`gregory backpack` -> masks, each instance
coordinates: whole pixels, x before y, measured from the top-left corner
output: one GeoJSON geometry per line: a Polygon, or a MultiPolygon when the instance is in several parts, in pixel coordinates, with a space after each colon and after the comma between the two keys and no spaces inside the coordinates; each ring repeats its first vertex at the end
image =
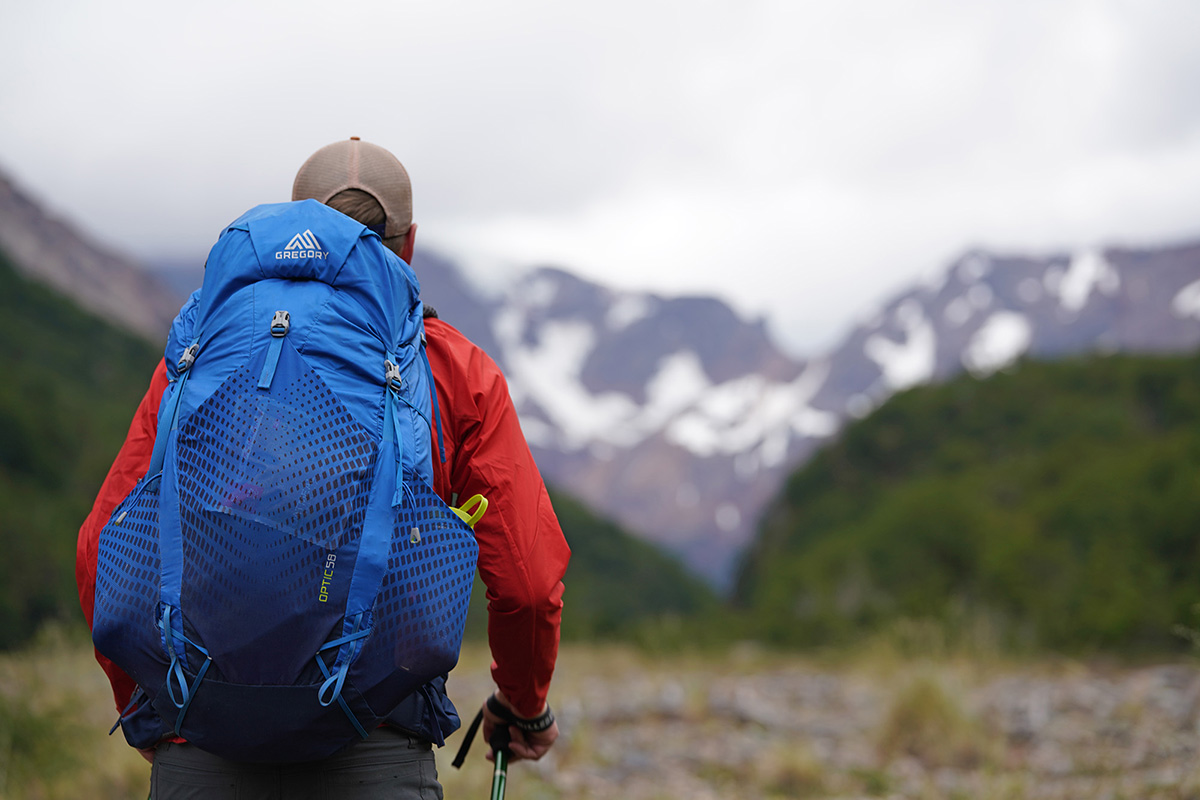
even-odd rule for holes
{"type": "Polygon", "coordinates": [[[121,721],[130,743],[143,748],[172,733],[218,756],[241,761],[285,762],[319,759],[370,733],[406,696],[456,664],[478,550],[471,529],[432,492],[431,429],[437,429],[436,398],[424,347],[422,309],[415,275],[371,230],[315,200],[258,206],[226,228],[207,258],[204,282],[174,322],[165,353],[171,382],[163,396],[150,468],[100,533],[93,632],[96,648],[130,675],[140,687],[121,721]]]}

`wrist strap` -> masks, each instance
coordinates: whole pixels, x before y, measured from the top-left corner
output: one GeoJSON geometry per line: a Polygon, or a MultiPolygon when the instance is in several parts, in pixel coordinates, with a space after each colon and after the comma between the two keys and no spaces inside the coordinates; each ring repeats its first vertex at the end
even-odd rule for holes
{"type": "MultiPolygon", "coordinates": [[[[512,725],[524,731],[534,733],[544,731],[554,724],[555,718],[548,704],[545,711],[537,717],[529,719],[520,718],[498,700],[494,694],[489,696],[486,702],[488,710],[504,721],[504,726],[499,726],[493,733],[493,741],[489,743],[497,750],[505,749],[508,742],[506,725],[512,725]]],[[[483,710],[480,709],[466,733],[459,750],[451,765],[460,769],[464,761],[484,717],[483,710]]]]}
{"type": "Polygon", "coordinates": [[[478,730],[483,720],[483,712],[482,708],[477,714],[465,735],[459,750],[451,765],[459,769],[463,764],[478,730]]]}
{"type": "Polygon", "coordinates": [[[494,693],[488,697],[487,704],[488,710],[508,723],[526,732],[534,733],[543,731],[554,725],[555,717],[548,703],[544,712],[533,718],[525,718],[519,717],[507,707],[501,703],[494,693]]]}

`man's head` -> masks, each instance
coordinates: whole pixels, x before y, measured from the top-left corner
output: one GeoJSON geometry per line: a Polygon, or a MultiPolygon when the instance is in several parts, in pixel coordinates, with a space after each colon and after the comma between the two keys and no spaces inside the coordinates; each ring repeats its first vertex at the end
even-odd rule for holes
{"type": "Polygon", "coordinates": [[[412,223],[411,185],[406,170],[396,157],[384,148],[352,138],[325,146],[312,155],[301,167],[295,178],[292,194],[292,200],[315,199],[338,210],[363,224],[376,228],[383,226],[381,235],[386,246],[407,262],[411,262],[416,225],[412,223]]]}

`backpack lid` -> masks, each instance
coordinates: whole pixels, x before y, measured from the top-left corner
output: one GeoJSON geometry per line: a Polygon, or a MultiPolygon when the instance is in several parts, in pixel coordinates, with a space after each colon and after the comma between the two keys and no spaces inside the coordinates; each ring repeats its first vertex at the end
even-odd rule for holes
{"type": "Polygon", "coordinates": [[[419,303],[420,284],[410,266],[385,247],[378,235],[359,222],[315,200],[257,205],[226,227],[209,255],[196,323],[196,332],[208,330],[209,311],[246,286],[263,279],[309,280],[323,282],[354,297],[368,318],[368,323],[387,342],[399,342],[407,313],[419,303]]]}
{"type": "Polygon", "coordinates": [[[343,265],[365,230],[365,226],[314,199],[294,202],[260,205],[246,213],[229,227],[248,231],[263,277],[314,280],[334,284],[343,265]]]}

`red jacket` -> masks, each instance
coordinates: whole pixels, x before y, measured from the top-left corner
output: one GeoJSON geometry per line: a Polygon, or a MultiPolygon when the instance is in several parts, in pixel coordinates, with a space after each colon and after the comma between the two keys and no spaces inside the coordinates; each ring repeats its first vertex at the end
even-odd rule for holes
{"type": "MultiPolygon", "coordinates": [[[[425,320],[428,353],[437,393],[446,457],[442,464],[434,435],[434,489],[448,503],[456,493],[460,501],[479,493],[489,499],[489,508],[474,529],[479,546],[478,570],[487,589],[489,642],[493,656],[492,673],[496,683],[522,716],[537,716],[544,706],[557,655],[564,575],[570,553],[539,473],[524,438],[504,378],[494,361],[449,324],[433,318],[425,320]]],[[[76,572],[81,605],[90,628],[92,623],[99,535],[114,509],[148,469],[156,433],[158,410],[167,381],[165,365],[161,361],[137,410],[125,440],[78,535],[76,572]]],[[[98,651],[95,656],[109,677],[118,709],[123,708],[134,690],[134,682],[98,651]]]]}

